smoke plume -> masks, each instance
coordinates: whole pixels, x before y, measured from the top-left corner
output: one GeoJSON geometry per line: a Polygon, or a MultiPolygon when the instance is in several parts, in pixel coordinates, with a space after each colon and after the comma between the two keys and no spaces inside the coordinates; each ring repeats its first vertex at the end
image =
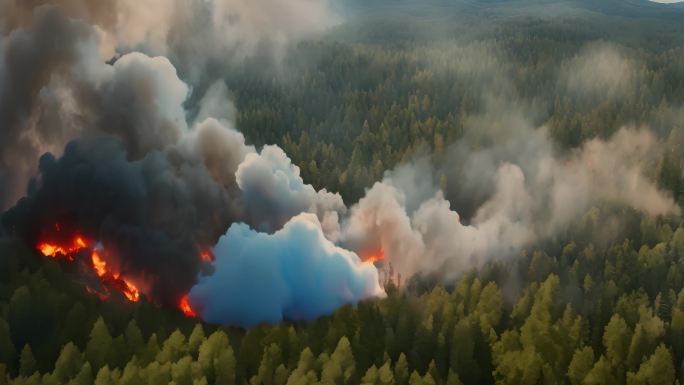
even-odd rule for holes
{"type": "MultiPolygon", "coordinates": [[[[451,281],[465,271],[476,268],[493,259],[509,257],[538,240],[552,238],[565,230],[592,207],[604,203],[616,204],[632,208],[648,216],[679,215],[681,211],[669,194],[660,190],[646,178],[641,167],[657,152],[658,142],[650,131],[624,128],[608,140],[594,139],[584,144],[581,148],[559,157],[545,156],[543,152],[518,164],[503,162],[496,168],[490,181],[492,189],[488,198],[474,210],[474,215],[464,219],[445,198],[442,191],[429,182],[429,178],[407,190],[398,187],[392,173],[388,173],[384,180],[375,184],[358,203],[351,208],[349,217],[343,224],[343,244],[363,255],[376,250],[383,250],[385,257],[402,276],[409,277],[415,274],[437,276],[447,281],[451,281]],[[425,198],[425,191],[432,191],[432,196],[425,198]]],[[[415,167],[420,170],[426,167],[420,161],[415,167]]],[[[472,154],[475,159],[481,159],[485,154],[472,154]]],[[[401,174],[406,175],[408,165],[404,165],[401,174]]]]}
{"type": "MultiPolygon", "coordinates": [[[[81,236],[98,249],[99,258],[153,301],[174,307],[188,294],[188,306],[209,322],[248,327],[258,323],[308,319],[332,312],[337,306],[383,295],[376,266],[390,267],[403,276],[430,275],[448,281],[493,259],[510,257],[537,241],[556,237],[594,205],[605,203],[629,207],[650,216],[681,214],[669,194],[660,190],[643,173],[663,144],[647,129],[623,128],[609,138],[595,138],[571,150],[559,151],[549,138],[545,125],[536,123],[536,108],[521,102],[494,47],[477,45],[461,48],[471,56],[450,67],[439,54],[432,64],[456,77],[463,76],[478,84],[480,111],[466,118],[466,133],[440,157],[419,159],[390,170],[348,209],[339,194],[305,184],[298,168],[279,146],[251,146],[233,125],[234,110],[226,84],[207,70],[223,60],[250,60],[266,53],[277,57],[292,43],[320,32],[335,21],[325,0],[269,0],[246,2],[234,0],[110,1],[4,1],[0,6],[0,203],[6,210],[0,218],[1,232],[36,246],[45,241],[60,244],[81,236]]],[[[596,58],[591,50],[571,64],[581,72],[593,63],[623,63],[616,52],[596,58]]],[[[617,93],[629,78],[607,72],[605,82],[617,93]]],[[[578,83],[571,71],[559,74],[559,82],[578,83]]]]}
{"type": "Polygon", "coordinates": [[[248,154],[235,173],[238,185],[242,192],[243,202],[248,222],[254,224],[257,229],[270,232],[278,229],[293,216],[303,212],[308,212],[316,214],[321,222],[325,233],[332,240],[339,238],[338,216],[346,210],[345,206],[340,195],[328,192],[324,189],[317,191],[310,185],[304,183],[299,174],[299,168],[292,163],[283,150],[276,146],[265,146],[259,154],[254,153],[248,154]]]}
{"type": "MultiPolygon", "coordinates": [[[[221,69],[229,58],[238,63],[258,57],[263,61],[278,61],[285,51],[299,40],[321,32],[336,20],[326,0],[264,0],[248,2],[232,0],[112,1],[66,0],[10,1],[0,3],[0,29],[4,37],[0,42],[0,123],[3,127],[0,137],[0,177],[0,208],[6,208],[21,196],[39,155],[47,151],[59,153],[69,139],[95,124],[106,133],[121,130],[125,141],[137,142],[130,149],[130,157],[141,157],[148,148],[158,149],[176,141],[185,124],[184,111],[176,102],[186,100],[187,86],[176,81],[176,68],[201,91],[204,80],[210,83],[223,74],[221,69]],[[125,55],[139,49],[152,55],[164,55],[175,62],[175,68],[162,56],[144,64],[136,55],[125,55]],[[151,124],[150,129],[142,130],[135,126],[151,124]],[[161,143],[155,143],[155,135],[160,135],[161,143]],[[104,62],[115,60],[113,68],[104,62]]],[[[222,91],[212,87],[213,94],[222,91]]]]}
{"type": "Polygon", "coordinates": [[[372,264],[361,264],[357,254],[336,246],[325,238],[319,221],[314,214],[300,214],[286,223],[281,230],[271,234],[256,232],[244,224],[233,224],[213,249],[216,259],[214,263],[215,270],[211,276],[201,276],[189,295],[190,302],[203,318],[210,322],[238,325],[246,327],[263,322],[277,323],[284,318],[292,320],[305,320],[329,313],[343,304],[354,303],[364,298],[381,296],[384,292],[378,282],[378,272],[372,264]]]}

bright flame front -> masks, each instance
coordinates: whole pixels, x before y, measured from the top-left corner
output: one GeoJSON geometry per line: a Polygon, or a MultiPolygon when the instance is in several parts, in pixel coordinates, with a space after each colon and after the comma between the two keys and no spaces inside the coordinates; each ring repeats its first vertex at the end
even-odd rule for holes
{"type": "Polygon", "coordinates": [[[91,260],[93,268],[98,276],[109,286],[117,289],[129,300],[135,302],[139,300],[139,291],[135,285],[128,280],[120,276],[118,272],[108,270],[106,261],[102,259],[97,249],[93,249],[91,256],[91,260]]]}
{"type": "Polygon", "coordinates": [[[190,305],[189,302],[188,296],[186,293],[180,300],[178,306],[179,308],[186,316],[191,317],[196,317],[197,315],[190,305]]]}
{"type": "Polygon", "coordinates": [[[76,235],[70,244],[64,245],[60,245],[56,243],[46,242],[42,242],[38,243],[37,248],[44,255],[53,258],[65,258],[71,261],[73,261],[75,254],[87,247],[87,245],[83,237],[79,235],[76,235]]]}
{"type": "MultiPolygon", "coordinates": [[[[120,292],[129,300],[135,302],[139,300],[140,294],[138,289],[132,282],[121,276],[121,274],[108,268],[106,261],[100,256],[100,250],[96,248],[92,248],[94,242],[89,241],[83,236],[76,234],[70,242],[62,244],[50,241],[41,241],[35,246],[43,255],[52,258],[63,258],[71,262],[75,261],[77,254],[82,251],[91,248],[91,267],[100,279],[104,287],[114,289],[120,292]]],[[[57,232],[61,231],[60,225],[56,225],[55,228],[57,232]]],[[[105,294],[99,293],[98,295],[102,298],[105,294]]],[[[95,291],[90,288],[87,289],[91,292],[95,291]]]]}

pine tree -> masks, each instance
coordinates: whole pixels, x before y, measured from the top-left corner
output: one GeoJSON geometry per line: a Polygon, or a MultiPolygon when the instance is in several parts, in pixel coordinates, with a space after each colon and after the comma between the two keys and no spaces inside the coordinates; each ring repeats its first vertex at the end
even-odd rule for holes
{"type": "Polygon", "coordinates": [[[652,356],[642,363],[637,373],[631,372],[627,374],[627,385],[672,385],[675,379],[675,372],[674,367],[670,353],[664,345],[660,345],[656,350],[652,356]]]}
{"type": "Polygon", "coordinates": [[[135,355],[140,359],[143,355],[143,349],[145,345],[144,339],[135,319],[132,319],[128,324],[125,331],[125,340],[128,352],[130,356],[135,355]]]}
{"type": "Polygon", "coordinates": [[[407,385],[409,380],[408,363],[405,354],[402,352],[396,362],[394,369],[394,378],[396,382],[396,385],[407,385]]]}
{"type": "Polygon", "coordinates": [[[572,385],[580,385],[583,383],[584,379],[591,370],[594,365],[594,354],[593,350],[589,345],[576,350],[569,366],[567,375],[572,385]]]}
{"type": "Polygon", "coordinates": [[[73,380],[69,382],[69,385],[90,385],[94,383],[93,373],[89,362],[85,362],[78,373],[73,380]]]}
{"type": "Polygon", "coordinates": [[[20,356],[19,375],[26,377],[28,377],[35,373],[37,369],[37,364],[30,346],[27,343],[22,350],[20,356]]]}
{"type": "Polygon", "coordinates": [[[213,362],[213,371],[215,374],[215,384],[228,385],[234,385],[236,380],[235,371],[236,373],[236,366],[235,357],[232,349],[229,345],[227,348],[219,352],[213,362]]]}
{"type": "Polygon", "coordinates": [[[106,325],[100,316],[94,324],[90,334],[90,338],[86,347],[85,354],[86,359],[91,364],[93,369],[98,370],[104,366],[107,362],[112,345],[112,338],[106,325]]]}
{"type": "Polygon", "coordinates": [[[200,346],[205,340],[205,335],[204,330],[201,323],[195,325],[188,339],[188,348],[191,353],[197,354],[200,346]]]}
{"type": "Polygon", "coordinates": [[[63,383],[76,376],[81,370],[84,367],[81,353],[75,345],[70,342],[62,348],[61,352],[55,364],[55,368],[53,374],[59,382],[63,383]]]}

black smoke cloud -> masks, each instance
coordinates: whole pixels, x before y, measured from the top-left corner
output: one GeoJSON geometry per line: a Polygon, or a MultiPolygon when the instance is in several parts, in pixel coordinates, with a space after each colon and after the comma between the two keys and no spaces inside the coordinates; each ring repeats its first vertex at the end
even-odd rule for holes
{"type": "Polygon", "coordinates": [[[67,235],[77,231],[89,239],[99,240],[120,270],[127,278],[150,286],[148,293],[153,299],[173,305],[193,284],[200,268],[200,244],[209,248],[233,219],[229,194],[211,179],[206,168],[172,164],[167,153],[151,152],[140,160],[129,161],[123,141],[113,137],[99,137],[70,142],[59,160],[49,153],[40,158],[39,177],[33,180],[27,196],[2,216],[3,225],[15,235],[32,244],[56,234],[51,231],[57,223],[67,235]]]}
{"type": "Polygon", "coordinates": [[[134,53],[126,54],[109,65],[102,60],[98,50],[99,38],[96,29],[72,18],[60,7],[44,6],[36,9],[30,23],[14,30],[3,40],[0,73],[0,121],[3,125],[0,131],[0,183],[5,201],[26,190],[26,181],[30,180],[27,194],[1,217],[4,231],[35,245],[40,239],[71,236],[77,232],[102,243],[108,252],[109,263],[117,264],[126,277],[150,287],[147,293],[158,302],[173,303],[192,285],[199,270],[200,248],[209,248],[240,214],[239,194],[234,176],[237,166],[252,148],[244,144],[244,137],[216,120],[207,119],[188,128],[183,106],[190,88],[178,78],[175,68],[166,58],[134,53]],[[54,231],[56,224],[64,230],[58,233],[54,231]]]}

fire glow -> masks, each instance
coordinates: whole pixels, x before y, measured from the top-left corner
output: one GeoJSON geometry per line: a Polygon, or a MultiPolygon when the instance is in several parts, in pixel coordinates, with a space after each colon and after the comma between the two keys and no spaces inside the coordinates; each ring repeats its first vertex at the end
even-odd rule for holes
{"type": "Polygon", "coordinates": [[[375,253],[368,256],[363,259],[363,263],[372,264],[379,261],[383,260],[385,257],[384,252],[385,251],[381,249],[375,253]]]}
{"type": "Polygon", "coordinates": [[[75,254],[81,250],[86,248],[87,245],[83,237],[76,235],[70,245],[60,245],[55,243],[45,242],[41,242],[37,245],[37,249],[45,256],[53,258],[66,258],[72,262],[75,254]]]}
{"type": "Polygon", "coordinates": [[[202,252],[201,252],[200,256],[201,260],[208,262],[213,262],[215,259],[213,254],[211,250],[207,250],[202,252]]]}
{"type": "Polygon", "coordinates": [[[116,272],[108,271],[107,264],[101,257],[97,249],[93,249],[91,256],[92,265],[97,275],[110,286],[116,287],[127,299],[133,302],[137,302],[139,299],[139,289],[129,281],[122,277],[116,272]]]}
{"type": "MultiPolygon", "coordinates": [[[[60,243],[55,241],[42,241],[36,244],[36,249],[46,257],[63,259],[74,263],[81,252],[89,252],[89,257],[84,253],[79,259],[84,258],[85,263],[99,279],[102,285],[101,289],[86,286],[86,290],[90,293],[97,296],[102,300],[107,300],[112,290],[119,292],[123,297],[132,302],[140,301],[140,288],[109,263],[107,250],[97,243],[77,233],[69,242],[60,243]]],[[[183,314],[189,317],[197,317],[196,313],[189,304],[187,293],[179,300],[177,307],[183,314]]],[[[213,262],[215,258],[212,250],[203,250],[199,256],[202,261],[213,262]]],[[[60,226],[56,225],[54,230],[58,233],[62,232],[60,226]]]]}
{"type": "MultiPolygon", "coordinates": [[[[117,290],[128,300],[134,302],[138,301],[140,297],[140,293],[137,287],[133,283],[121,276],[121,274],[108,268],[106,261],[102,258],[98,249],[92,248],[91,255],[91,266],[96,275],[100,278],[101,282],[108,292],[110,288],[117,290]]],[[[91,248],[94,242],[87,241],[83,236],[76,234],[70,243],[65,244],[61,244],[54,242],[43,241],[38,243],[36,247],[44,256],[52,258],[64,258],[71,262],[75,261],[77,254],[82,251],[91,248]]],[[[91,288],[87,288],[89,292],[95,293],[102,298],[106,298],[106,294],[101,293],[91,288]]],[[[61,231],[60,227],[56,225],[56,230],[61,231]]]]}
{"type": "Polygon", "coordinates": [[[189,317],[196,317],[197,315],[190,305],[189,302],[188,296],[186,293],[180,300],[178,305],[179,309],[183,312],[183,314],[189,317]]]}

